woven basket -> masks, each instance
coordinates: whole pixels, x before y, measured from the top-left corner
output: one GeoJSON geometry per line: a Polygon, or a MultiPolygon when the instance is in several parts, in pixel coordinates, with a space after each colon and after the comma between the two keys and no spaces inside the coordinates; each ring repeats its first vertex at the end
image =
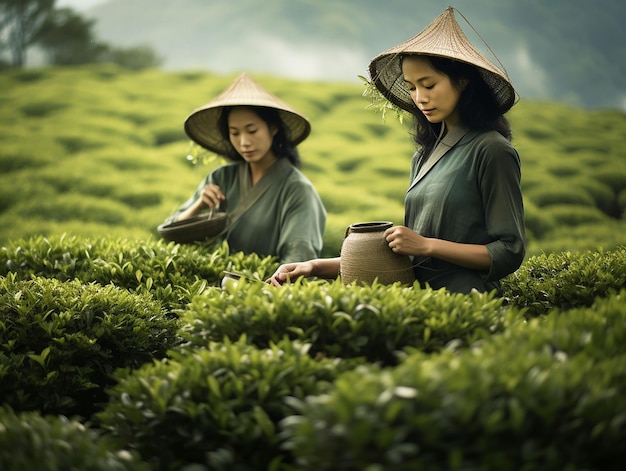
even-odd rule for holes
{"type": "Polygon", "coordinates": [[[376,280],[382,284],[391,284],[395,282],[400,282],[410,286],[415,280],[415,275],[412,266],[411,260],[408,256],[395,253],[389,247],[384,237],[384,231],[394,225],[390,222],[368,222],[356,223],[349,226],[346,231],[346,236],[342,244],[340,258],[340,274],[343,284],[350,284],[354,282],[358,284],[371,284],[376,280]]]}
{"type": "Polygon", "coordinates": [[[167,241],[173,241],[179,243],[188,243],[207,240],[218,235],[225,229],[227,222],[227,213],[223,212],[213,213],[211,217],[205,215],[190,218],[158,226],[157,230],[161,237],[167,241]]]}

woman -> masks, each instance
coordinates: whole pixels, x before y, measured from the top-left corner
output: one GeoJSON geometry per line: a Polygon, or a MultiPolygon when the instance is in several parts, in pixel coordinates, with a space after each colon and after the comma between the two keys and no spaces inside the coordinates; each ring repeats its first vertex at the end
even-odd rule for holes
{"type": "Polygon", "coordinates": [[[276,257],[283,262],[301,261],[320,256],[327,213],[314,186],[298,169],[300,159],[296,146],[310,134],[310,125],[307,119],[255,82],[243,73],[217,98],[192,113],[185,122],[185,130],[189,137],[201,146],[233,161],[216,169],[204,178],[191,198],[168,219],[166,223],[188,219],[212,209],[227,210],[229,217],[227,230],[220,236],[228,242],[230,250],[276,257]]]}
{"type": "MultiPolygon", "coordinates": [[[[499,280],[519,268],[525,255],[525,236],[519,155],[510,143],[511,129],[504,115],[515,103],[516,94],[507,76],[471,45],[459,26],[450,7],[417,36],[381,54],[371,61],[369,71],[374,84],[386,99],[413,115],[415,122],[414,138],[418,148],[412,159],[410,185],[405,198],[405,225],[390,227],[384,234],[391,251],[412,257],[416,278],[421,284],[456,292],[499,290],[499,280]]],[[[283,264],[269,281],[276,286],[301,276],[332,278],[339,276],[340,258],[312,260],[298,264],[283,264]]]]}

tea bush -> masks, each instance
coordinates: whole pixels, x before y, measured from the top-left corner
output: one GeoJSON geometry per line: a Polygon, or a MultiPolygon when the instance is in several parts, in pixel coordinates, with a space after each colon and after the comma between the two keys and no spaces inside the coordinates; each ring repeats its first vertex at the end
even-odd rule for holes
{"type": "MultiPolygon", "coordinates": [[[[0,164],[3,171],[3,175],[10,176],[14,179],[19,177],[18,181],[12,180],[14,184],[18,186],[22,184],[22,175],[20,171],[26,169],[30,169],[34,166],[41,170],[55,161],[52,156],[57,155],[63,151],[62,146],[53,138],[46,136],[39,137],[36,141],[32,139],[32,136],[28,130],[16,130],[11,135],[9,140],[6,131],[0,130],[0,137],[3,143],[2,149],[0,151],[0,164]]],[[[30,181],[33,185],[32,176],[30,179],[23,177],[24,182],[30,181]]],[[[13,191],[19,194],[14,185],[10,185],[13,191]]]]}
{"type": "Polygon", "coordinates": [[[610,223],[610,218],[595,208],[586,206],[565,204],[555,204],[542,209],[548,217],[553,218],[557,227],[575,227],[584,224],[592,224],[600,226],[606,223],[610,223]]]}
{"type": "Polygon", "coordinates": [[[443,290],[437,291],[406,287],[399,285],[345,286],[340,282],[299,282],[276,289],[260,283],[248,282],[244,280],[227,287],[227,291],[211,292],[195,297],[181,318],[181,335],[191,346],[200,347],[211,341],[218,342],[225,338],[233,341],[245,334],[248,341],[260,348],[264,348],[285,338],[310,344],[312,355],[347,358],[364,358],[369,362],[395,365],[398,352],[409,346],[428,352],[438,351],[451,341],[466,345],[479,338],[502,330],[504,311],[501,300],[489,294],[452,295],[443,290]]]}
{"type": "Polygon", "coordinates": [[[26,218],[32,218],[36,219],[44,214],[54,214],[54,221],[63,222],[79,217],[84,223],[95,222],[99,222],[110,225],[122,225],[126,222],[124,218],[123,205],[118,202],[104,199],[92,196],[83,198],[79,200],[70,195],[66,196],[58,196],[53,199],[44,201],[28,207],[23,208],[22,215],[26,218]]]}
{"type": "Polygon", "coordinates": [[[522,470],[551,469],[586,470],[592,469],[621,470],[625,456],[626,378],[623,365],[626,360],[626,328],[624,306],[626,289],[621,292],[600,300],[590,308],[554,312],[549,316],[526,323],[518,320],[510,324],[506,332],[484,339],[465,350],[447,349],[432,357],[420,352],[411,353],[397,368],[385,369],[370,365],[340,375],[329,393],[289,402],[300,412],[280,422],[286,448],[295,453],[297,470],[385,470],[443,469],[522,470]]]}
{"type": "Polygon", "coordinates": [[[545,236],[558,226],[554,216],[548,214],[540,208],[530,201],[525,203],[525,221],[527,236],[528,240],[545,240],[545,236]]]}
{"type": "Polygon", "coordinates": [[[552,230],[550,233],[552,239],[539,241],[531,239],[528,240],[529,250],[529,256],[527,260],[529,261],[535,256],[539,255],[556,254],[568,252],[573,254],[600,251],[610,251],[607,247],[617,248],[625,246],[619,231],[626,230],[626,220],[624,221],[615,221],[609,222],[605,225],[589,224],[582,224],[575,227],[561,226],[552,230]],[[565,245],[570,248],[565,251],[561,249],[565,245]]]}
{"type": "Polygon", "coordinates": [[[133,294],[110,285],[84,284],[78,281],[60,281],[53,279],[35,277],[29,280],[18,280],[14,273],[0,279],[0,401],[18,411],[34,410],[52,414],[77,415],[87,418],[102,407],[107,398],[105,388],[113,383],[111,376],[115,369],[124,367],[136,368],[152,358],[163,358],[168,349],[179,343],[176,320],[166,316],[160,303],[148,295],[133,294]]]}
{"type": "Polygon", "coordinates": [[[621,212],[620,214],[623,218],[626,213],[626,189],[624,189],[619,192],[618,197],[618,202],[621,212]]]}
{"type": "Polygon", "coordinates": [[[537,206],[542,207],[552,205],[574,205],[587,206],[595,208],[595,201],[592,196],[585,191],[581,191],[581,189],[568,186],[560,186],[562,187],[536,188],[525,193],[525,196],[532,200],[537,206]]]}
{"type": "Polygon", "coordinates": [[[579,189],[590,195],[593,199],[596,206],[606,214],[619,219],[620,212],[618,208],[618,199],[610,186],[597,180],[590,179],[581,177],[581,178],[572,179],[569,184],[574,188],[579,189]]]}
{"type": "Polygon", "coordinates": [[[622,165],[616,168],[608,165],[603,166],[598,168],[597,167],[593,169],[592,174],[593,178],[611,187],[615,193],[618,193],[626,188],[626,167],[622,165]]]}
{"type": "Polygon", "coordinates": [[[47,470],[129,471],[149,471],[149,467],[139,459],[137,455],[126,450],[117,448],[94,429],[89,428],[77,420],[70,420],[62,416],[42,416],[33,412],[16,413],[7,406],[0,406],[0,468],[4,471],[47,470]]]}
{"type": "Polygon", "coordinates": [[[351,364],[327,359],[313,360],[309,355],[307,345],[283,341],[263,349],[249,346],[244,337],[234,342],[209,343],[203,348],[191,349],[182,347],[172,352],[170,359],[150,363],[131,373],[118,371],[118,383],[110,392],[110,402],[98,417],[103,428],[118,442],[137,452],[157,470],[178,470],[189,464],[205,465],[212,470],[245,470],[278,469],[278,465],[290,462],[290,455],[281,451],[281,440],[277,432],[278,422],[294,412],[284,400],[288,397],[301,399],[326,392],[337,375],[349,368],[351,364]]]}
{"type": "Polygon", "coordinates": [[[261,282],[276,268],[277,260],[228,252],[228,247],[205,244],[179,245],[158,240],[88,239],[67,235],[56,239],[34,238],[13,243],[0,250],[4,313],[0,320],[0,400],[19,409],[90,417],[93,428],[109,436],[111,454],[122,448],[136,452],[153,469],[310,469],[420,469],[508,468],[513,461],[527,461],[530,470],[542,459],[560,469],[610,469],[608,457],[619,458],[620,420],[626,413],[613,395],[624,393],[623,314],[626,248],[533,256],[503,282],[503,299],[489,294],[453,295],[445,292],[394,285],[346,286],[339,281],[301,280],[278,289],[261,282]],[[258,281],[243,280],[220,289],[221,270],[241,271],[258,281]],[[569,458],[563,452],[566,440],[579,445],[569,458]],[[340,404],[338,411],[320,410],[330,402],[340,404]],[[500,445],[502,440],[522,443],[522,448],[500,445]],[[308,438],[322,428],[324,437],[308,438]]]}
{"type": "Polygon", "coordinates": [[[564,252],[547,254],[531,257],[513,274],[503,280],[502,292],[516,306],[525,309],[528,316],[535,316],[547,313],[554,308],[567,309],[591,305],[597,297],[605,296],[626,287],[626,247],[620,247],[613,251],[591,251],[579,253],[564,252]]]}
{"type": "Polygon", "coordinates": [[[38,237],[15,241],[0,249],[0,275],[12,273],[21,279],[28,279],[32,276],[54,278],[64,281],[76,279],[86,283],[110,284],[138,293],[148,292],[161,301],[170,312],[183,308],[195,294],[200,293],[209,286],[218,286],[224,270],[261,273],[261,277],[275,269],[275,260],[254,255],[245,256],[241,253],[230,254],[227,245],[217,246],[211,242],[183,245],[157,240],[134,240],[101,238],[93,239],[66,235],[48,238],[38,237]]]}

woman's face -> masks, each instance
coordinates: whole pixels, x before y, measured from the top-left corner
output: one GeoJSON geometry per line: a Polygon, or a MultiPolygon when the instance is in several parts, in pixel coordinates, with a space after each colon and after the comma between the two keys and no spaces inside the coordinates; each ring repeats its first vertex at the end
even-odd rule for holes
{"type": "Polygon", "coordinates": [[[403,78],[413,101],[431,123],[445,122],[449,129],[458,123],[458,115],[457,106],[464,84],[460,87],[456,86],[447,75],[435,69],[425,56],[405,56],[402,63],[403,78]]]}
{"type": "Polygon", "coordinates": [[[249,163],[260,163],[266,160],[273,160],[276,158],[271,150],[274,136],[278,130],[269,127],[267,123],[260,118],[256,113],[249,108],[245,107],[235,107],[229,112],[228,119],[229,139],[236,151],[249,163]]]}

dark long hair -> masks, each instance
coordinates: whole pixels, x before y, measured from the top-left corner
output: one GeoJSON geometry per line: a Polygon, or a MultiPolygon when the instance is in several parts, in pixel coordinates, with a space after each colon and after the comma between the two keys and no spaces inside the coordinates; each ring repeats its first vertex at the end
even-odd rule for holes
{"type": "MultiPolygon", "coordinates": [[[[466,126],[474,130],[484,131],[495,130],[510,141],[513,137],[510,124],[506,117],[500,112],[494,95],[480,73],[477,67],[466,63],[436,56],[424,56],[436,70],[448,76],[453,85],[459,86],[461,80],[467,80],[467,84],[461,94],[457,105],[460,121],[466,126]]],[[[413,138],[418,147],[426,154],[430,152],[435,144],[443,123],[430,123],[417,107],[413,113],[415,126],[413,138]]]]}
{"type": "MultiPolygon", "coordinates": [[[[274,127],[277,131],[273,138],[271,149],[277,158],[287,158],[295,167],[299,167],[301,164],[299,153],[297,149],[288,138],[284,124],[277,109],[268,107],[245,105],[240,106],[247,108],[256,114],[267,124],[270,129],[274,127]]],[[[235,150],[230,141],[230,135],[228,123],[228,118],[230,113],[234,107],[230,106],[222,109],[218,122],[219,131],[224,139],[228,144],[229,149],[227,156],[230,160],[237,161],[244,161],[243,157],[235,150]]]]}

